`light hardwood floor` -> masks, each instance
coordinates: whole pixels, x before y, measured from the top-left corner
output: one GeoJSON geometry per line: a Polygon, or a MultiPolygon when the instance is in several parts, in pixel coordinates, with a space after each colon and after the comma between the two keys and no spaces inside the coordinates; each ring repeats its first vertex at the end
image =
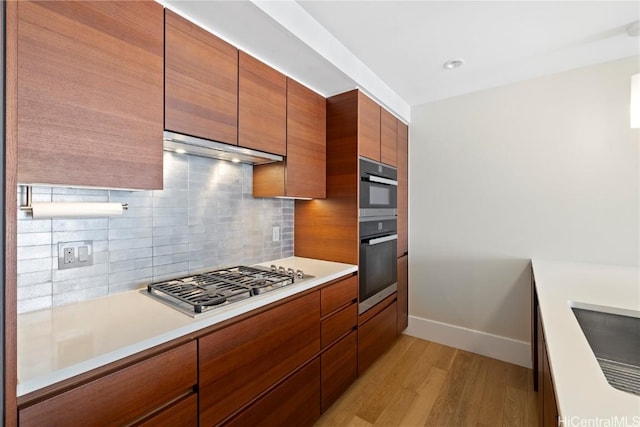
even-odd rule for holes
{"type": "Polygon", "coordinates": [[[388,351],[343,394],[316,423],[315,427],[334,426],[453,426],[457,427],[474,426],[537,426],[536,394],[533,390],[531,370],[504,362],[409,336],[403,334],[388,351]]]}

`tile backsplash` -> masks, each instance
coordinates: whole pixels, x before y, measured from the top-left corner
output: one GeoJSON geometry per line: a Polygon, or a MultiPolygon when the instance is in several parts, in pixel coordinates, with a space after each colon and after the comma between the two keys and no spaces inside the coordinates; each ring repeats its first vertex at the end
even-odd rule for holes
{"type": "MultiPolygon", "coordinates": [[[[30,215],[18,209],[18,291],[18,313],[26,312],[139,288],[151,282],[238,264],[252,264],[293,255],[294,201],[284,199],[261,199],[252,197],[252,166],[193,156],[180,155],[164,152],[164,189],[157,191],[131,191],[46,187],[33,187],[33,202],[120,202],[129,204],[129,208],[122,216],[87,219],[31,219],[30,215]],[[93,240],[94,266],[58,271],[57,252],[58,242],[76,241],[93,240]],[[280,226],[280,241],[272,241],[273,226],[280,226]]],[[[24,187],[18,187],[19,203],[25,200],[24,187]]]]}

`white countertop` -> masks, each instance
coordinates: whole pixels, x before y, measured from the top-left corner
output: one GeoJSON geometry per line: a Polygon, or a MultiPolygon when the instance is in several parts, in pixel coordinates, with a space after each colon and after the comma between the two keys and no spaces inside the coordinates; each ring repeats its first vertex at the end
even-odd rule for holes
{"type": "Polygon", "coordinates": [[[636,267],[567,263],[535,259],[532,263],[544,331],[548,350],[550,367],[556,394],[558,409],[561,419],[568,420],[564,425],[586,425],[587,420],[594,420],[591,425],[603,425],[640,426],[640,397],[614,388],[607,382],[571,308],[576,307],[640,317],[640,269],[636,267]]]}
{"type": "Polygon", "coordinates": [[[211,311],[194,319],[137,291],[126,292],[73,304],[18,315],[17,340],[18,386],[16,395],[20,396],[164,343],[317,286],[356,271],[358,266],[298,257],[291,257],[263,263],[266,267],[272,264],[299,269],[315,277],[211,311]]]}

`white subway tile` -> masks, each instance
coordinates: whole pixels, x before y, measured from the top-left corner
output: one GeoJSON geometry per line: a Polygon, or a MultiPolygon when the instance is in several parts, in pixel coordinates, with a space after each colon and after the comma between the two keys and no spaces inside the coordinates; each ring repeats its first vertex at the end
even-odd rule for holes
{"type": "Polygon", "coordinates": [[[17,232],[20,233],[46,232],[52,232],[52,220],[48,219],[42,219],[38,220],[30,219],[22,219],[17,221],[17,232]]]}
{"type": "Polygon", "coordinates": [[[115,273],[109,274],[109,283],[134,282],[142,280],[148,280],[150,284],[153,275],[151,266],[150,267],[133,270],[122,271],[115,273]]]}
{"type": "Polygon", "coordinates": [[[19,287],[48,282],[52,282],[52,270],[50,269],[48,270],[35,272],[18,274],[17,277],[17,286],[19,287]]]}
{"type": "Polygon", "coordinates": [[[152,246],[152,237],[147,237],[145,238],[130,238],[114,240],[109,240],[109,250],[112,251],[126,249],[146,248],[152,246]]]}
{"type": "Polygon", "coordinates": [[[51,297],[52,293],[52,283],[50,282],[20,287],[17,288],[17,300],[20,301],[42,297],[51,297]]]}
{"type": "Polygon", "coordinates": [[[97,241],[102,240],[108,240],[109,235],[109,231],[106,229],[99,229],[97,230],[69,231],[54,231],[52,234],[52,242],[54,245],[60,242],[67,242],[89,240],[97,241]]]}
{"type": "Polygon", "coordinates": [[[50,308],[52,305],[52,296],[45,296],[41,297],[17,301],[17,313],[20,314],[47,308],[50,308]]]}
{"type": "Polygon", "coordinates": [[[46,258],[41,258],[21,260],[17,260],[17,274],[30,273],[50,270],[52,267],[52,257],[44,257],[46,258]]]}
{"type": "Polygon", "coordinates": [[[113,262],[109,263],[109,273],[111,274],[131,270],[137,270],[152,267],[153,265],[153,258],[149,257],[150,258],[142,258],[125,260],[121,260],[117,262],[113,262]]]}
{"type": "Polygon", "coordinates": [[[113,263],[121,261],[143,258],[148,258],[152,257],[153,253],[153,249],[150,247],[146,247],[142,248],[138,248],[117,250],[113,250],[109,252],[109,262],[113,263]]]}
{"type": "Polygon", "coordinates": [[[17,257],[18,261],[22,260],[42,258],[50,258],[54,255],[52,251],[52,245],[41,245],[39,246],[21,246],[17,248],[17,257]]]}
{"type": "Polygon", "coordinates": [[[91,288],[108,286],[108,274],[102,274],[94,276],[68,280],[53,282],[53,294],[75,291],[91,288]]]}
{"type": "Polygon", "coordinates": [[[58,306],[75,302],[83,301],[89,299],[100,297],[108,294],[108,286],[100,286],[102,287],[91,288],[57,294],[53,294],[53,306],[58,306]]]}
{"type": "Polygon", "coordinates": [[[52,242],[52,234],[48,232],[43,232],[39,233],[19,233],[17,236],[17,247],[26,246],[33,246],[50,245],[52,242]]]}

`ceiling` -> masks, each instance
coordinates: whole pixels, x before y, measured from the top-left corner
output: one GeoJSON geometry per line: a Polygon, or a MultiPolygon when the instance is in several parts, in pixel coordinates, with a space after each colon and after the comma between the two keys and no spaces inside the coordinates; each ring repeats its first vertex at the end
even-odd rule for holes
{"type": "Polygon", "coordinates": [[[409,120],[411,106],[576,68],[640,54],[640,38],[627,36],[626,28],[640,17],[640,2],[636,1],[307,1],[191,1],[167,0],[162,3],[326,96],[359,87],[404,119],[409,120]],[[444,70],[444,61],[460,58],[466,63],[456,70],[444,70]]]}

